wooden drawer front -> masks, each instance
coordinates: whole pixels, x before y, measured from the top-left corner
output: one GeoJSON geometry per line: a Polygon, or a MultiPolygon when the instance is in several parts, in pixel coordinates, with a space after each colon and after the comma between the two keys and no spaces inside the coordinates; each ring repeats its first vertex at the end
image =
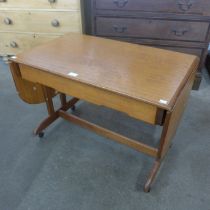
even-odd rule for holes
{"type": "Polygon", "coordinates": [[[182,13],[197,14],[210,15],[210,1],[202,0],[95,0],[96,9],[103,9],[108,10],[106,9],[115,10],[138,11],[153,12],[182,13]]]}
{"type": "Polygon", "coordinates": [[[57,33],[76,32],[80,32],[81,30],[81,16],[79,11],[77,12],[60,12],[56,11],[56,12],[28,11],[4,11],[0,13],[0,31],[23,32],[48,33],[57,33]]]}
{"type": "Polygon", "coordinates": [[[65,9],[76,10],[80,10],[80,0],[0,0],[0,8],[21,8],[40,9],[65,9]]]}
{"type": "Polygon", "coordinates": [[[178,47],[164,46],[165,47],[161,46],[159,47],[157,47],[163,49],[170,50],[183,53],[196,55],[200,57],[202,56],[203,49],[192,48],[178,47]]]}
{"type": "Polygon", "coordinates": [[[47,35],[29,34],[24,34],[6,33],[0,33],[0,41],[1,39],[0,46],[0,55],[4,55],[8,54],[9,55],[13,55],[21,52],[27,49],[29,49],[38,45],[41,44],[45,43],[58,37],[57,35],[55,36],[51,35],[47,35]]]}
{"type": "Polygon", "coordinates": [[[205,22],[191,22],[163,20],[140,19],[122,18],[110,18],[98,17],[96,20],[96,35],[109,36],[129,37],[150,38],[170,40],[201,41],[206,41],[206,36],[208,29],[209,23],[205,22]]]}
{"type": "MultiPolygon", "coordinates": [[[[144,45],[148,46],[155,47],[163,49],[170,50],[183,53],[197,55],[195,56],[201,57],[205,49],[201,47],[204,47],[202,46],[198,46],[197,43],[187,42],[178,42],[174,43],[173,41],[168,43],[167,41],[153,40],[147,40],[147,41],[139,39],[131,39],[127,40],[126,38],[122,38],[114,37],[113,39],[115,40],[124,41],[136,44],[144,45]],[[181,46],[179,45],[182,44],[181,46]]],[[[111,38],[109,37],[103,37],[106,38],[111,38]]]]}

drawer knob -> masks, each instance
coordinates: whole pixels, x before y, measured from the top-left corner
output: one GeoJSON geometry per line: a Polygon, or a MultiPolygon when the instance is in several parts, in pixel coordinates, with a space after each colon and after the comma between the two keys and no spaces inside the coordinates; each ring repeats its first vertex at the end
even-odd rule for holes
{"type": "Polygon", "coordinates": [[[11,25],[12,24],[12,20],[9,18],[7,16],[4,20],[4,23],[7,25],[11,25]]]}
{"type": "Polygon", "coordinates": [[[128,2],[128,0],[113,0],[113,2],[118,8],[122,8],[125,7],[128,2]]]}
{"type": "Polygon", "coordinates": [[[48,0],[49,3],[55,3],[57,1],[55,0],[48,0]]]}
{"type": "Polygon", "coordinates": [[[18,46],[18,45],[15,41],[11,41],[13,42],[10,42],[10,46],[13,48],[17,48],[18,46]]]}
{"type": "Polygon", "coordinates": [[[185,29],[186,30],[178,30],[175,29],[171,31],[175,34],[173,35],[180,37],[184,35],[189,31],[185,29]]]}
{"type": "Polygon", "coordinates": [[[115,32],[120,33],[124,33],[127,29],[127,27],[125,26],[120,26],[114,25],[113,28],[115,32]]]}
{"type": "Polygon", "coordinates": [[[179,0],[177,3],[179,7],[179,9],[184,12],[185,12],[191,9],[192,5],[191,1],[189,0],[179,0]]]}
{"type": "Polygon", "coordinates": [[[53,27],[59,27],[60,25],[59,21],[56,19],[54,19],[54,21],[53,19],[51,23],[53,27]]]}

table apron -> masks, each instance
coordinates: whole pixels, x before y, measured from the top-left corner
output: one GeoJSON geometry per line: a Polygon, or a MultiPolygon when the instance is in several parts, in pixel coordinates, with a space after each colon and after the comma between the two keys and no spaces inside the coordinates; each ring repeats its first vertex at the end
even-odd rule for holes
{"type": "Polygon", "coordinates": [[[159,116],[161,110],[154,105],[146,103],[142,101],[136,100],[130,97],[121,95],[110,91],[105,89],[99,88],[92,85],[87,84],[67,78],[48,72],[42,70],[36,69],[32,67],[21,64],[19,64],[20,71],[23,79],[27,80],[34,83],[38,83],[48,87],[50,87],[62,93],[87,101],[91,103],[110,108],[114,109],[118,111],[123,112],[134,118],[138,119],[153,125],[158,124],[157,120],[159,116]]]}

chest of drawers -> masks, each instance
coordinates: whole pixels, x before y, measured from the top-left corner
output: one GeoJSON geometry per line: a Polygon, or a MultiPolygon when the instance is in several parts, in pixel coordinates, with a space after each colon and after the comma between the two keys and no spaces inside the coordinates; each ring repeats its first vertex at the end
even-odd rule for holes
{"type": "Polygon", "coordinates": [[[0,55],[5,56],[14,55],[25,50],[53,39],[64,34],[68,32],[82,32],[81,15],[80,4],[80,0],[17,0],[0,0],[0,55]]]}
{"type": "Polygon", "coordinates": [[[86,26],[86,33],[99,36],[136,43],[153,46],[166,49],[187,53],[194,54],[200,57],[200,63],[194,84],[194,89],[198,89],[202,78],[201,71],[206,57],[209,40],[210,8],[210,0],[83,0],[86,26]]]}

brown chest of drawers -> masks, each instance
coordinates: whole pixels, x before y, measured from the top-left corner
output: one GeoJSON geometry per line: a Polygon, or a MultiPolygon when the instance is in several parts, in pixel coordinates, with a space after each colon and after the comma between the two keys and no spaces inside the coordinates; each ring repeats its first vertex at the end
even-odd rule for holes
{"type": "Polygon", "coordinates": [[[210,6],[210,0],[83,0],[84,14],[84,18],[86,33],[98,36],[141,44],[187,53],[194,54],[200,57],[200,64],[194,85],[194,89],[198,89],[202,78],[201,71],[203,67],[209,42],[210,6]]]}

